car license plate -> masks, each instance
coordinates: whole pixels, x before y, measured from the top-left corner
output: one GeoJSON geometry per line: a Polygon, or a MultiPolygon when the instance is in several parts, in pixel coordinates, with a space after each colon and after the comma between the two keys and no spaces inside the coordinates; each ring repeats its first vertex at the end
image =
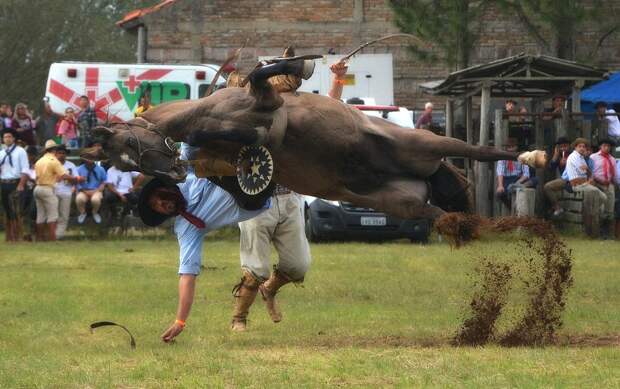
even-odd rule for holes
{"type": "Polygon", "coordinates": [[[385,226],[386,224],[386,217],[361,217],[361,225],[364,226],[385,226]]]}

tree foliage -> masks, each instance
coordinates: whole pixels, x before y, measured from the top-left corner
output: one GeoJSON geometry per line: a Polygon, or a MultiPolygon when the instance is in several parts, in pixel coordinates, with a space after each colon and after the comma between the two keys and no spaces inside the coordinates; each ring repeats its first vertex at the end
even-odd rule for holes
{"type": "Polygon", "coordinates": [[[413,34],[429,42],[434,46],[434,50],[429,52],[415,47],[410,47],[413,54],[421,60],[442,60],[453,69],[461,69],[469,66],[471,51],[478,38],[479,30],[479,17],[489,2],[485,1],[461,0],[390,0],[389,4],[393,11],[395,24],[401,31],[413,34]]]}
{"type": "Polygon", "coordinates": [[[21,101],[35,107],[43,96],[49,67],[52,62],[65,61],[135,62],[135,39],[114,24],[128,11],[153,3],[153,0],[76,0],[71,2],[63,0],[1,0],[0,5],[0,24],[2,31],[0,38],[0,100],[11,103],[21,101]]]}
{"type": "Polygon", "coordinates": [[[588,26],[596,26],[599,34],[596,44],[587,57],[592,57],[607,38],[620,29],[620,21],[613,8],[609,7],[609,3],[599,0],[592,0],[587,2],[582,0],[497,0],[502,9],[512,15],[516,15],[521,23],[526,27],[529,33],[544,51],[560,58],[576,60],[578,34],[588,26]]]}

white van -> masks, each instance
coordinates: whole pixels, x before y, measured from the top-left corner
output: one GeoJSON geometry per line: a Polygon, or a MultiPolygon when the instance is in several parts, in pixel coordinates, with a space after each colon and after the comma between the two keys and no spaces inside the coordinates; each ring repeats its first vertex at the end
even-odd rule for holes
{"type": "MultiPolygon", "coordinates": [[[[119,64],[72,62],[61,62],[51,64],[46,89],[46,95],[54,112],[62,113],[68,107],[78,107],[79,96],[86,95],[95,107],[98,118],[102,120],[128,120],[134,117],[133,113],[137,107],[143,91],[150,87],[151,102],[155,105],[165,102],[184,99],[197,99],[205,95],[204,94],[220,66],[208,64],[201,65],[119,64]]],[[[218,87],[225,85],[225,79],[221,76],[217,83],[218,87]]]]}

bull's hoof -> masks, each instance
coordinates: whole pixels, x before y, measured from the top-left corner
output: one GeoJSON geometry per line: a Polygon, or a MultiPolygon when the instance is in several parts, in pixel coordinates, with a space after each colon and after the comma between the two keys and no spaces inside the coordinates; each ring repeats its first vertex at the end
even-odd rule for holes
{"type": "Polygon", "coordinates": [[[533,168],[544,168],[547,163],[547,155],[545,151],[539,150],[532,150],[534,151],[524,152],[518,156],[518,161],[529,166],[533,168]]]}

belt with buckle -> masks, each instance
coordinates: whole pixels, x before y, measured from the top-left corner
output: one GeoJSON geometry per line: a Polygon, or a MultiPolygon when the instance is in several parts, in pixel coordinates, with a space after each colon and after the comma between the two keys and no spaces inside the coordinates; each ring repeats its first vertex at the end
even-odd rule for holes
{"type": "Polygon", "coordinates": [[[0,179],[0,183],[5,184],[12,184],[19,183],[20,179],[19,178],[17,179],[0,179]]]}

